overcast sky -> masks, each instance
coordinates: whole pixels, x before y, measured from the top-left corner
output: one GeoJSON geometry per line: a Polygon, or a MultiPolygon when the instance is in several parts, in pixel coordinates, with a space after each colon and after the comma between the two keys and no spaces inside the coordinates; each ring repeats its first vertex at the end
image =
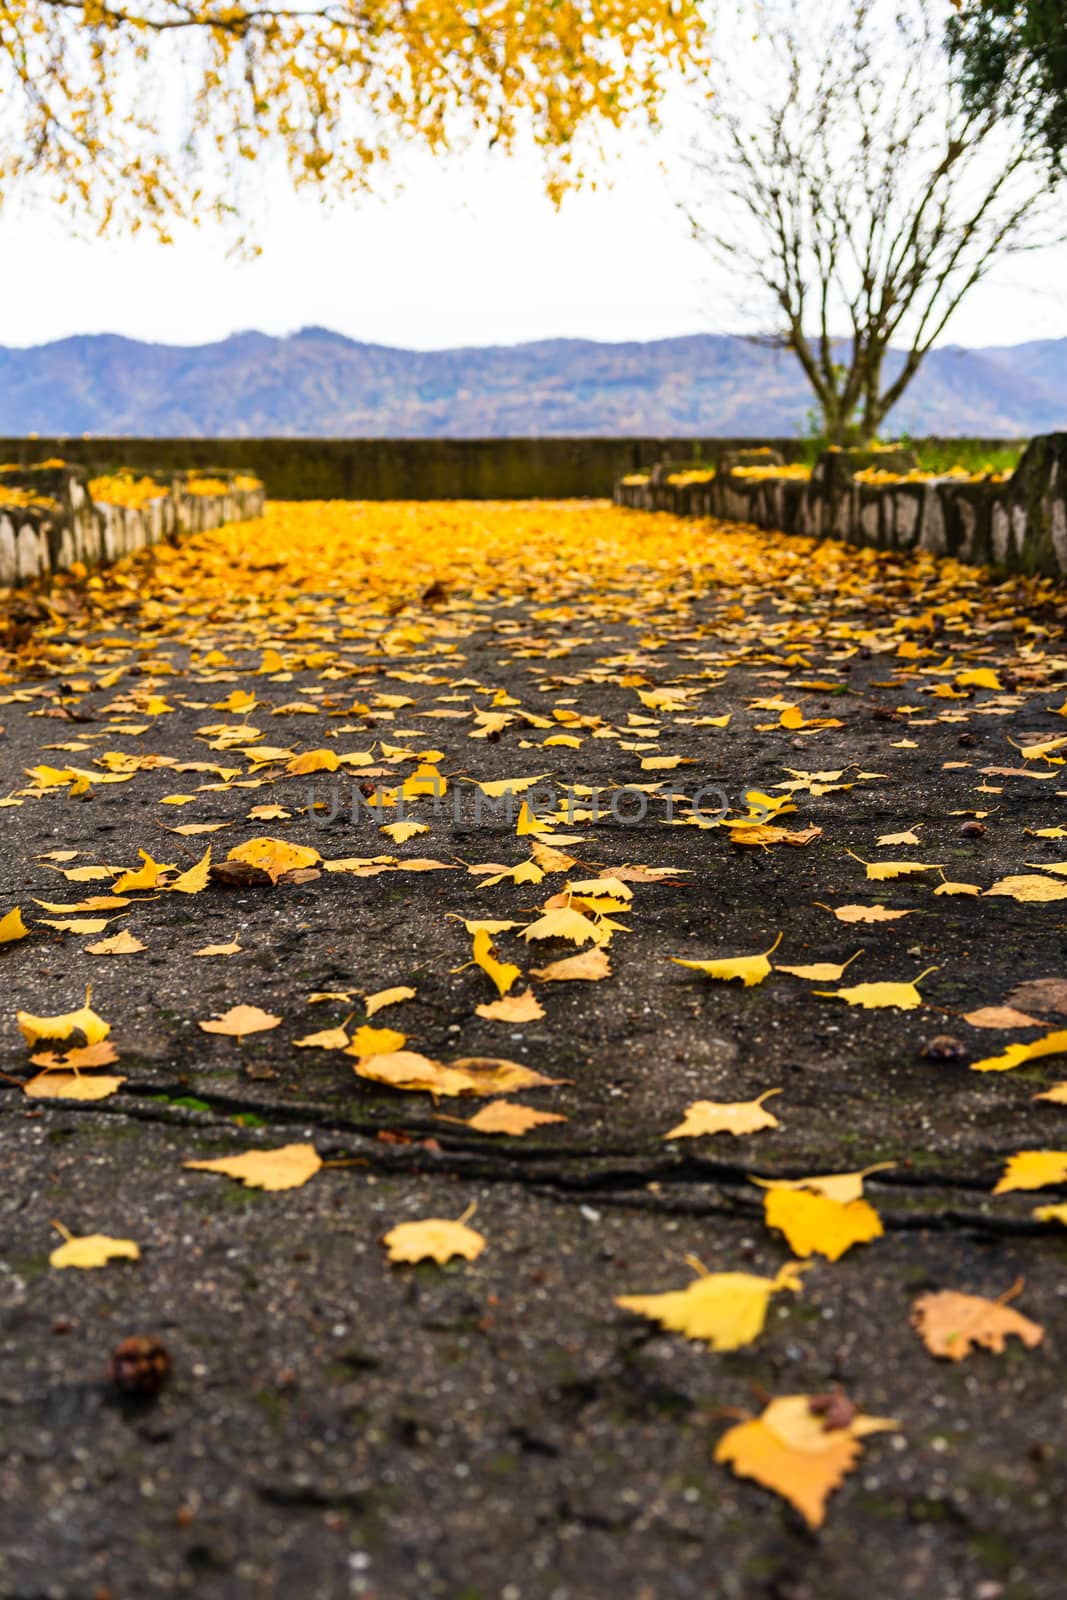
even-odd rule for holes
{"type": "MultiPolygon", "coordinates": [[[[557,213],[545,199],[533,160],[466,155],[441,162],[408,159],[402,168],[403,189],[332,211],[280,193],[254,220],[263,251],[255,262],[227,259],[228,236],[213,229],[178,234],[176,243],[77,241],[68,235],[59,216],[7,209],[0,222],[0,344],[27,345],[80,333],[109,331],[166,343],[202,344],[251,327],[277,334],[318,323],[358,339],[419,348],[513,342],[558,336],[642,340],[703,331],[736,331],[742,312],[691,237],[679,200],[685,195],[690,129],[669,116],[659,139],[635,131],[606,169],[607,183],[569,197],[557,213]]],[[[1067,335],[1067,246],[1007,264],[964,305],[941,342],[983,346],[1067,335]]]]}

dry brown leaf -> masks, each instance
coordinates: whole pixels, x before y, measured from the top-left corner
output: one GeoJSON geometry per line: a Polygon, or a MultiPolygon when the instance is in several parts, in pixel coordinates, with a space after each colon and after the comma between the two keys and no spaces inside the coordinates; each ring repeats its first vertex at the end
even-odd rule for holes
{"type": "Polygon", "coordinates": [[[1067,1015],[1067,978],[1051,977],[1027,981],[1016,987],[1008,997],[1009,1002],[1025,1010],[1032,1009],[1039,1012],[1054,1012],[1067,1015]]]}
{"type": "Polygon", "coordinates": [[[1040,1020],[1007,1006],[984,1007],[962,1015],[963,1021],[975,1028],[1007,1030],[1025,1027],[1039,1027],[1044,1025],[1040,1020]]]}
{"type": "Polygon", "coordinates": [[[1027,1348],[1033,1348],[1044,1339],[1044,1328],[1008,1306],[1007,1302],[1021,1292],[1023,1280],[1019,1280],[1006,1294],[994,1300],[953,1291],[942,1291],[923,1295],[914,1302],[911,1315],[912,1323],[933,1355],[960,1362],[978,1345],[1000,1354],[1008,1336],[1018,1337],[1027,1348]]]}

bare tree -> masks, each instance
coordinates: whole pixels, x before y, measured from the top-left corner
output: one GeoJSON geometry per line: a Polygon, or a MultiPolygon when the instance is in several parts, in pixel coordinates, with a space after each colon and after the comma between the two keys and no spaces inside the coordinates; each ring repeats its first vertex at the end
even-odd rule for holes
{"type": "Polygon", "coordinates": [[[1004,256],[1045,243],[1049,176],[1034,137],[990,108],[965,109],[943,51],[943,19],[923,0],[766,0],[757,37],[741,46],[732,74],[724,75],[712,103],[710,134],[697,149],[696,166],[706,183],[707,205],[695,209],[693,224],[748,295],[747,318],[798,357],[817,400],[829,441],[870,443],[966,295],[1004,256]]]}

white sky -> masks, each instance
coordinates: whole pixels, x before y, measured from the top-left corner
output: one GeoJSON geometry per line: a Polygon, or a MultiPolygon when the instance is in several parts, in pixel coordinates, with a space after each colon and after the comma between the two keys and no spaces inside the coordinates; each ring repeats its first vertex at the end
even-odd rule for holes
{"type": "MultiPolygon", "coordinates": [[[[735,332],[741,322],[726,285],[691,238],[678,199],[686,192],[688,135],[668,108],[665,131],[656,138],[638,131],[621,139],[621,154],[604,169],[610,182],[568,197],[559,213],[545,200],[533,160],[469,154],[443,162],[409,158],[403,165],[404,188],[330,212],[281,192],[255,221],[263,254],[252,263],[228,258],[229,237],[216,230],[181,233],[169,248],[148,240],[80,241],[70,237],[56,214],[6,210],[0,220],[0,344],[29,345],[76,333],[113,332],[166,343],[201,344],[250,327],[279,335],[314,322],[361,340],[419,348],[512,342],[560,336],[641,340],[706,331],[735,332]]],[[[1067,245],[1009,262],[965,304],[941,341],[972,346],[1067,336],[1067,245]]]]}

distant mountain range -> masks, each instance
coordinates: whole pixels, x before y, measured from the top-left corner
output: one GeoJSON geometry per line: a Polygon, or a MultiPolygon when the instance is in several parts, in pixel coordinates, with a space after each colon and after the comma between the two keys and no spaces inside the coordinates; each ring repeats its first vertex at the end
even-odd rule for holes
{"type": "MultiPolygon", "coordinates": [[[[167,437],[476,437],[570,435],[756,436],[804,434],[812,399],[793,356],[729,335],[699,335],[641,343],[546,340],[514,346],[415,351],[357,342],[322,328],[309,327],[284,338],[249,332],[195,348],[154,344],[112,335],[79,336],[25,349],[0,347],[0,435],[121,435],[167,437]]],[[[1067,339],[985,349],[941,348],[932,353],[890,421],[895,433],[1015,437],[1067,427],[1067,339]]]]}

